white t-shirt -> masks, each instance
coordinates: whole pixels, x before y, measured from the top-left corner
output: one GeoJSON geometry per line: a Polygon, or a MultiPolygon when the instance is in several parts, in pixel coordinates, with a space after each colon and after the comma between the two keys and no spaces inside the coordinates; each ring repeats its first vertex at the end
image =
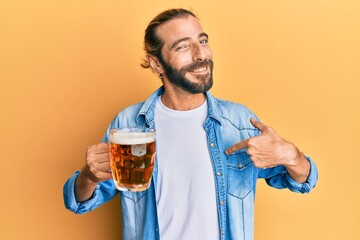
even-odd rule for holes
{"type": "Polygon", "coordinates": [[[157,213],[158,213],[160,236],[161,240],[179,240],[183,239],[190,240],[219,240],[219,224],[217,210],[214,177],[212,165],[207,145],[207,139],[203,124],[207,116],[207,102],[195,109],[187,111],[178,111],[165,107],[159,99],[156,106],[155,118],[157,149],[158,171],[156,190],[157,213]]]}

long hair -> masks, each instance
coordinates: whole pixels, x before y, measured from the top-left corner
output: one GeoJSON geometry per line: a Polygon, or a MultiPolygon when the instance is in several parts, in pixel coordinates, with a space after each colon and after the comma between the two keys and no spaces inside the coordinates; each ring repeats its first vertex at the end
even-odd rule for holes
{"type": "MultiPolygon", "coordinates": [[[[170,20],[177,18],[188,16],[192,16],[196,18],[195,14],[188,10],[184,9],[170,9],[161,13],[154,18],[148,25],[145,31],[144,44],[144,49],[146,53],[146,54],[150,54],[160,59],[162,58],[161,54],[161,50],[164,44],[161,39],[157,36],[156,31],[159,26],[170,20]]],[[[144,68],[149,68],[150,66],[146,58],[145,57],[142,64],[140,65],[144,68]]]]}

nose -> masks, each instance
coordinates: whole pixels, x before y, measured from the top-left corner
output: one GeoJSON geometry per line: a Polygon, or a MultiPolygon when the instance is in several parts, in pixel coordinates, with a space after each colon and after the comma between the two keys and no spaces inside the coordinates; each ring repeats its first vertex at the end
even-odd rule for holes
{"type": "Polygon", "coordinates": [[[204,50],[200,44],[194,44],[192,48],[193,61],[204,61],[206,58],[205,52],[204,50]]]}

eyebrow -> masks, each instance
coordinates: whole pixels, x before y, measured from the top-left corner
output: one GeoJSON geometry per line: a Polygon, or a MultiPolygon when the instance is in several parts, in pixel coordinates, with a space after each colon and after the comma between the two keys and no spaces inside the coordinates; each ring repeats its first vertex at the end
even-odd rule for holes
{"type": "MultiPolygon", "coordinates": [[[[188,37],[185,37],[180,39],[179,39],[174,42],[170,49],[170,50],[174,48],[181,42],[186,41],[192,38],[188,37]]],[[[199,38],[204,37],[208,38],[208,34],[207,34],[203,32],[199,34],[198,37],[199,38]]]]}

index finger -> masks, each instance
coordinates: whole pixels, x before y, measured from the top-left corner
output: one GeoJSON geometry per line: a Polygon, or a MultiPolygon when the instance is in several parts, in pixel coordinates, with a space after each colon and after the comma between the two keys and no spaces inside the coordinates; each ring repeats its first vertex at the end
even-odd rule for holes
{"type": "Polygon", "coordinates": [[[235,144],[227,149],[226,149],[225,153],[228,155],[234,152],[242,149],[247,147],[248,143],[248,139],[246,139],[242,141],[235,144]]]}
{"type": "Polygon", "coordinates": [[[103,142],[95,145],[90,146],[88,149],[89,152],[100,153],[108,152],[109,151],[109,147],[108,143],[103,142]]]}

